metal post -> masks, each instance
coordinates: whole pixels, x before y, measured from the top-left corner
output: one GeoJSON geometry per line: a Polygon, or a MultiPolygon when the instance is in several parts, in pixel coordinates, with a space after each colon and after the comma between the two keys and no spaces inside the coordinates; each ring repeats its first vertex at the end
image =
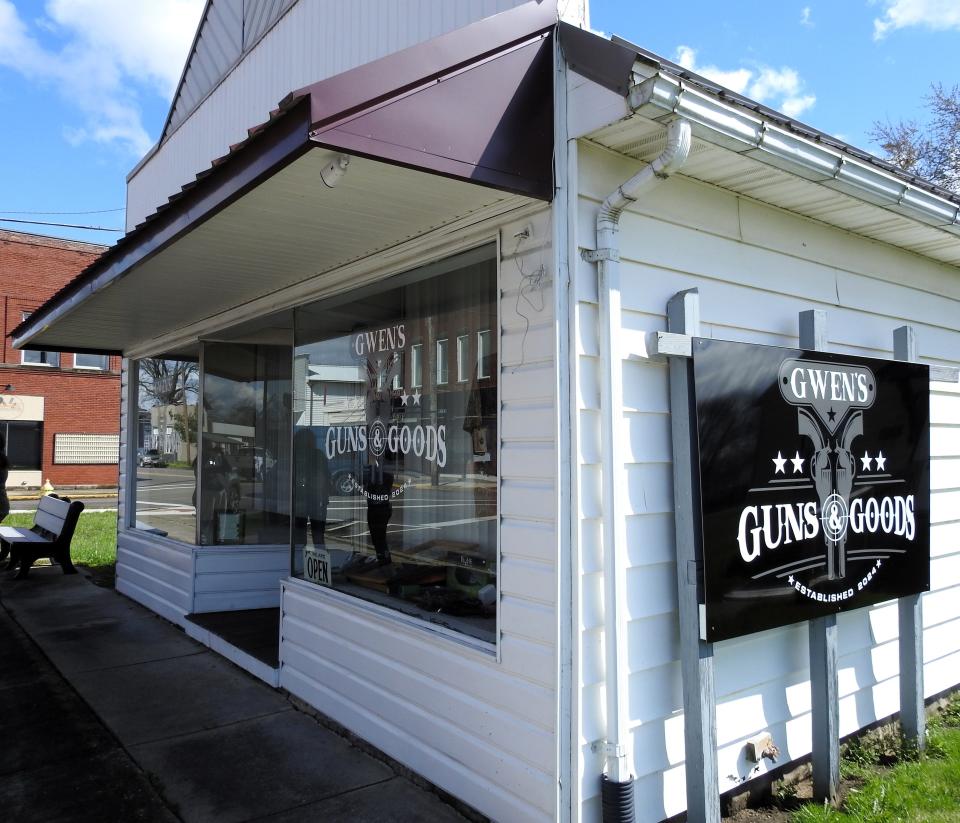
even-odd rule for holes
{"type": "MultiPolygon", "coordinates": [[[[700,639],[700,606],[697,587],[699,577],[697,552],[699,523],[699,491],[694,486],[697,475],[691,443],[692,422],[689,359],[672,356],[669,360],[669,374],[673,448],[674,499],[681,665],[683,685],[686,774],[687,818],[690,823],[720,823],[720,811],[717,754],[713,644],[700,639]]],[[[668,331],[697,337],[700,333],[699,296],[696,288],[674,294],[667,304],[668,331]]]]}
{"type": "MultiPolygon", "coordinates": [[[[900,700],[901,724],[904,736],[915,743],[920,751],[924,750],[926,741],[925,728],[922,603],[920,593],[898,599],[899,625],[900,700]]],[[[918,360],[915,330],[910,326],[902,326],[894,330],[894,358],[903,361],[914,362],[918,360]]]]}
{"type": "MultiPolygon", "coordinates": [[[[811,692],[813,793],[815,800],[827,801],[832,804],[836,801],[840,781],[838,671],[838,633],[836,615],[832,614],[811,620],[808,625],[811,692]]],[[[820,310],[808,310],[799,313],[800,347],[805,350],[828,351],[826,312],[820,310]]]]}

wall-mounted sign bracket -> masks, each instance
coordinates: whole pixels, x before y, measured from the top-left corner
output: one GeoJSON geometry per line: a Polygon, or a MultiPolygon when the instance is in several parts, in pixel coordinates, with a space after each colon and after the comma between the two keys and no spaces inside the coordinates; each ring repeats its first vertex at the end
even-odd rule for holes
{"type": "MultiPolygon", "coordinates": [[[[919,593],[898,599],[901,727],[905,737],[916,745],[919,751],[923,751],[926,743],[924,693],[922,601],[919,593]]],[[[918,358],[915,330],[910,326],[903,326],[894,330],[894,357],[898,360],[916,362],[918,358]]],[[[934,379],[931,368],[931,381],[934,379]]],[[[958,382],[956,378],[952,382],[958,382]]]]}
{"type": "Polygon", "coordinates": [[[668,334],[658,333],[658,352],[675,355],[669,358],[669,381],[672,424],[674,499],[681,668],[683,685],[687,818],[690,823],[720,823],[713,644],[701,639],[701,598],[698,590],[699,574],[689,575],[690,567],[696,569],[700,556],[701,530],[698,459],[692,446],[693,428],[691,377],[688,359],[691,355],[690,339],[700,334],[699,294],[697,288],[675,294],[667,303],[668,334]]]}
{"type": "MultiPolygon", "coordinates": [[[[838,634],[836,614],[829,614],[809,620],[808,626],[811,698],[813,795],[815,799],[834,803],[839,789],[840,773],[838,671],[838,634]]],[[[808,310],[799,313],[799,341],[801,350],[828,351],[826,312],[819,310],[808,310]]]]}
{"type": "Polygon", "coordinates": [[[719,820],[713,657],[713,642],[801,621],[808,623],[815,798],[834,803],[839,786],[838,630],[836,613],[897,598],[900,612],[901,714],[905,734],[922,746],[924,718],[920,592],[929,590],[929,384],[960,379],[957,368],[918,366],[913,331],[905,326],[894,331],[895,362],[829,353],[826,312],[808,310],[799,314],[799,351],[700,338],[697,290],[675,294],[667,306],[668,331],[647,334],[644,356],[665,356],[669,365],[672,427],[678,600],[685,717],[688,811],[690,820],[719,820]],[[780,527],[759,524],[776,508],[780,527]],[[744,503],[738,512],[729,505],[731,488],[744,503]],[[769,608],[745,611],[741,604],[751,599],[769,608]],[[738,535],[734,547],[726,535],[738,535]],[[780,544],[791,548],[772,553],[780,544]]]}
{"type": "MultiPolygon", "coordinates": [[[[670,357],[692,357],[692,336],[669,332],[656,332],[651,334],[652,342],[649,354],[670,357]]],[[[960,368],[941,365],[931,365],[929,368],[930,382],[947,382],[960,383],[960,368]]],[[[895,333],[899,332],[899,328],[895,333]]]]}

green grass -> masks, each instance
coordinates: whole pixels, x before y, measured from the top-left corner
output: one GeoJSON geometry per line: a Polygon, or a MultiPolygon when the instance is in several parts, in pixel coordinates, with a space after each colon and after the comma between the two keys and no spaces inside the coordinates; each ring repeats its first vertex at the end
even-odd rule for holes
{"type": "Polygon", "coordinates": [[[920,758],[898,735],[888,730],[868,735],[846,747],[841,770],[843,777],[854,784],[840,810],[811,805],[806,806],[793,815],[793,823],[960,823],[960,697],[954,696],[943,711],[929,722],[927,753],[920,758]]]}
{"type": "MultiPolygon", "coordinates": [[[[82,512],[71,545],[71,557],[74,563],[84,565],[94,569],[113,570],[116,562],[116,531],[117,517],[115,512],[82,512]]],[[[33,514],[10,514],[3,522],[4,525],[28,528],[33,524],[33,514]]]]}

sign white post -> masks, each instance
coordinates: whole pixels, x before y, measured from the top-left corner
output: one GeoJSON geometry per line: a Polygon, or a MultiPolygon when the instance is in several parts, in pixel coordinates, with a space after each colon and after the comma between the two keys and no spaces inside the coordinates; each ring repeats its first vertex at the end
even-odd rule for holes
{"type": "MultiPolygon", "coordinates": [[[[691,383],[688,357],[669,357],[669,379],[672,426],[675,528],[681,665],[683,685],[687,819],[691,823],[720,823],[720,812],[717,749],[713,644],[701,640],[698,583],[701,577],[697,547],[699,542],[700,518],[697,459],[691,447],[691,383]]],[[[696,288],[675,294],[667,303],[668,332],[692,337],[700,334],[699,294],[696,288]]]]}
{"type": "MultiPolygon", "coordinates": [[[[926,740],[925,729],[922,604],[920,593],[898,599],[899,623],[900,703],[902,731],[907,739],[914,742],[920,751],[924,750],[926,740]]],[[[902,326],[894,330],[894,356],[897,360],[916,362],[918,358],[915,331],[912,326],[902,326]]]]}
{"type": "MultiPolygon", "coordinates": [[[[836,614],[814,618],[808,625],[811,693],[813,795],[815,800],[823,800],[833,804],[836,800],[840,781],[838,671],[838,632],[836,614]]],[[[828,351],[826,312],[820,310],[808,310],[799,313],[800,349],[822,351],[828,351]]]]}

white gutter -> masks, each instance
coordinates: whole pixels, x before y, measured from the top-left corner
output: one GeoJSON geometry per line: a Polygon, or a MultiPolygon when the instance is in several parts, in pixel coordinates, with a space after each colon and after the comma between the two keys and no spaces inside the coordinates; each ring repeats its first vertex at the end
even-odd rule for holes
{"type": "Polygon", "coordinates": [[[596,251],[584,252],[584,259],[598,264],[598,284],[600,308],[601,385],[603,486],[605,676],[607,737],[600,745],[607,757],[607,777],[618,784],[631,780],[630,768],[633,760],[628,726],[629,670],[627,653],[626,518],[627,489],[616,467],[622,467],[626,446],[624,442],[623,393],[619,336],[622,323],[619,260],[619,221],[622,210],[673,173],[686,161],[692,142],[690,123],[677,118],[668,127],[666,148],[654,161],[620,186],[604,200],[597,217],[596,251]]]}
{"type": "Polygon", "coordinates": [[[896,174],[879,169],[834,149],[762,120],[748,112],[701,91],[672,76],[659,73],[633,87],[628,98],[631,109],[653,120],[666,121],[679,117],[690,121],[695,136],[709,143],[722,146],[788,172],[935,227],[960,235],[960,206],[946,198],[932,193],[899,178],[896,174]]]}

